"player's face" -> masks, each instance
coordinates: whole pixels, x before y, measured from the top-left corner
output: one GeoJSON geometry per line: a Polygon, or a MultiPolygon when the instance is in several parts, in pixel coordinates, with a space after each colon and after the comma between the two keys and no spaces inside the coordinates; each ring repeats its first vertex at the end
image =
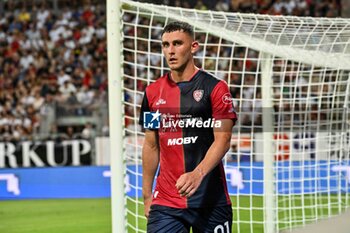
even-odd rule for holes
{"type": "Polygon", "coordinates": [[[176,31],[172,32],[167,32],[163,34],[162,39],[162,47],[164,55],[169,66],[171,70],[178,71],[183,71],[189,64],[193,62],[193,54],[197,51],[198,47],[198,42],[193,40],[193,38],[188,34],[182,31],[176,31]]]}

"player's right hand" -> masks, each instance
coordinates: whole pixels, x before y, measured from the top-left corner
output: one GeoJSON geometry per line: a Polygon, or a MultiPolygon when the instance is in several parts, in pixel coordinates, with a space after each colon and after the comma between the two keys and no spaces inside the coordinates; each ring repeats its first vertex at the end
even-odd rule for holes
{"type": "Polygon", "coordinates": [[[198,170],[193,170],[195,171],[185,173],[181,175],[178,179],[176,183],[176,187],[180,196],[182,196],[191,197],[197,190],[201,183],[203,179],[203,175],[201,171],[200,173],[200,169],[198,170]]]}
{"type": "Polygon", "coordinates": [[[150,207],[151,205],[152,200],[152,196],[148,197],[144,197],[144,214],[147,219],[149,218],[150,207]]]}

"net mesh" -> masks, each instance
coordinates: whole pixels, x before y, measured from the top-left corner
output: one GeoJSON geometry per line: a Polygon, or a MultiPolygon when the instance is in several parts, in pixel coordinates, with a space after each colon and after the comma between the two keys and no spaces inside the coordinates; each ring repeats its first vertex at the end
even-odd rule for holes
{"type": "Polygon", "coordinates": [[[232,145],[224,160],[229,190],[233,203],[233,232],[266,232],[264,213],[268,208],[273,208],[275,230],[289,229],[312,222],[322,218],[329,218],[343,211],[349,204],[349,170],[350,130],[349,126],[350,56],[350,19],[304,18],[202,11],[124,1],[122,17],[123,47],[125,134],[124,144],[126,149],[125,157],[127,168],[127,210],[128,228],[130,232],[145,232],[146,219],[143,215],[141,186],[142,182],[141,151],[143,140],[143,133],[138,121],[141,103],[145,87],[169,71],[162,54],[160,35],[162,29],[168,22],[176,20],[186,21],[194,26],[196,37],[200,44],[201,49],[195,56],[196,65],[228,83],[239,118],[232,135],[232,145]],[[266,143],[272,144],[274,156],[273,176],[273,197],[274,205],[270,207],[264,203],[264,184],[267,180],[263,176],[265,154],[262,149],[266,143]],[[264,62],[269,62],[273,68],[270,72],[272,107],[265,107],[261,90],[265,84],[261,81],[264,71],[263,66],[264,62]],[[267,142],[263,135],[263,116],[272,118],[272,124],[269,129],[273,134],[273,138],[267,142]]]}

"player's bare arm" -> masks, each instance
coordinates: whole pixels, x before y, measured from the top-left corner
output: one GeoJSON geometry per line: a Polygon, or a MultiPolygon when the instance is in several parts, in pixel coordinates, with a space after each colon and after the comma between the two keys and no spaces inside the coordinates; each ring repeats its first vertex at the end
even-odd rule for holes
{"type": "Polygon", "coordinates": [[[221,128],[214,128],[214,141],[213,143],[207,152],[204,159],[202,161],[193,171],[181,175],[177,181],[176,186],[181,196],[191,197],[197,190],[206,174],[208,174],[221,160],[229,149],[231,140],[232,130],[234,123],[230,118],[221,120],[221,128]]]}
{"type": "Polygon", "coordinates": [[[142,151],[142,155],[143,177],[143,185],[142,189],[144,201],[144,212],[146,217],[148,218],[152,199],[152,191],[153,183],[156,171],[158,166],[159,160],[158,132],[156,131],[146,130],[144,143],[142,151]]]}

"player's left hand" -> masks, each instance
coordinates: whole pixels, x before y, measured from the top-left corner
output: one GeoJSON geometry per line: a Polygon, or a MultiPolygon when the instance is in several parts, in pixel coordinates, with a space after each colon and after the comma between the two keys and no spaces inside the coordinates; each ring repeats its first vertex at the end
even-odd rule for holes
{"type": "Polygon", "coordinates": [[[203,179],[203,175],[198,170],[194,170],[194,171],[186,173],[180,176],[177,181],[175,186],[176,186],[177,189],[180,196],[184,196],[189,197],[193,195],[197,190],[203,179]]]}

